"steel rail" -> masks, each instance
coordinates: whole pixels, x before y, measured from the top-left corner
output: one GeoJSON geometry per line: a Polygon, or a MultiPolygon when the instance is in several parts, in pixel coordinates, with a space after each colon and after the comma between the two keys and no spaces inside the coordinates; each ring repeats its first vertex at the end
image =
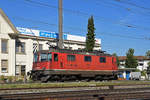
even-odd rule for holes
{"type": "Polygon", "coordinates": [[[134,88],[132,87],[137,88],[146,87],[150,87],[150,84],[126,84],[124,85],[107,85],[95,86],[91,85],[87,86],[63,86],[65,87],[61,86],[54,86],[40,87],[33,87],[27,88],[29,87],[25,88],[0,88],[0,91],[8,90],[12,91],[13,90],[29,90],[44,89],[51,89],[58,88],[56,89],[67,88],[89,88],[89,87],[93,88],[96,87],[94,88],[108,89],[119,89],[124,88],[122,89],[129,88],[134,88]]]}
{"type": "MultiPolygon", "coordinates": [[[[78,100],[77,98],[83,98],[79,100],[85,99],[92,100],[109,100],[130,99],[138,98],[149,99],[150,97],[150,87],[143,87],[139,88],[124,88],[116,89],[112,88],[104,89],[91,89],[73,90],[75,89],[66,90],[69,88],[64,88],[64,91],[58,91],[62,88],[55,88],[59,90],[48,92],[44,92],[34,93],[34,90],[33,92],[21,93],[16,93],[18,94],[12,93],[4,94],[0,94],[0,99],[5,100],[14,100],[19,99],[23,100],[27,99],[31,99],[48,98],[76,98],[76,99],[73,100],[78,100]]],[[[15,90],[10,90],[13,91],[15,90]]],[[[54,87],[53,89],[55,89],[54,87]]],[[[30,90],[32,90],[31,88],[30,90]]]]}

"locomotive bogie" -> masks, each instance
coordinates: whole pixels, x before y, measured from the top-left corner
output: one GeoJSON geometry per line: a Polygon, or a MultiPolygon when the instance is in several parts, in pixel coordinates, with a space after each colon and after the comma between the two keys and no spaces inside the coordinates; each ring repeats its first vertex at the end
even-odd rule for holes
{"type": "Polygon", "coordinates": [[[96,81],[107,80],[113,80],[117,79],[115,77],[117,74],[117,72],[111,71],[107,72],[109,71],[95,71],[97,72],[93,71],[65,71],[67,70],[61,71],[48,70],[42,71],[44,70],[39,70],[37,71],[32,71],[32,78],[37,81],[47,82],[48,81],[78,81],[76,80],[81,81],[86,80],[90,81],[92,80],[96,81]]]}

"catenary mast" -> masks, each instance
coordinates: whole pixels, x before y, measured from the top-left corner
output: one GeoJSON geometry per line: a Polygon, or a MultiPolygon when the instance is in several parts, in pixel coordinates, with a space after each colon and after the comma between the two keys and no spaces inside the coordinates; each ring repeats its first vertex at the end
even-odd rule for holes
{"type": "Polygon", "coordinates": [[[58,13],[59,17],[59,37],[58,42],[58,46],[61,50],[63,47],[63,16],[62,12],[63,14],[62,9],[62,3],[63,1],[62,0],[58,0],[58,4],[59,4],[58,10],[59,14],[58,13]]]}

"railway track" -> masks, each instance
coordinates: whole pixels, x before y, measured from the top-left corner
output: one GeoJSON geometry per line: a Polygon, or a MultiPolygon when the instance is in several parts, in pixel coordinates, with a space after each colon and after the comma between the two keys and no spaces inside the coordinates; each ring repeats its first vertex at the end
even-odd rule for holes
{"type": "Polygon", "coordinates": [[[11,89],[0,89],[0,99],[3,100],[27,100],[34,99],[36,100],[40,98],[71,98],[71,100],[115,100],[132,99],[140,98],[145,99],[150,99],[150,85],[144,84],[140,84],[142,85],[132,85],[110,86],[102,86],[98,87],[94,86],[88,87],[72,87],[58,88],[52,87],[54,88],[49,87],[39,88],[29,88],[11,89]]]}

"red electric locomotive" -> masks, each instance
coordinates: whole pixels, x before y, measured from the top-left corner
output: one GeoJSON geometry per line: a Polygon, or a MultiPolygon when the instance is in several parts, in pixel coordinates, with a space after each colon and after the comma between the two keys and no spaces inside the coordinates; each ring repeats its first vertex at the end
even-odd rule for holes
{"type": "Polygon", "coordinates": [[[37,80],[45,82],[48,81],[56,81],[83,80],[89,81],[90,80],[112,80],[117,79],[117,70],[118,70],[116,62],[116,58],[109,54],[105,54],[104,52],[100,51],[87,52],[75,50],[58,49],[50,48],[50,50],[44,50],[40,51],[35,54],[34,55],[34,59],[33,68],[31,72],[31,76],[33,80],[37,80]]]}

